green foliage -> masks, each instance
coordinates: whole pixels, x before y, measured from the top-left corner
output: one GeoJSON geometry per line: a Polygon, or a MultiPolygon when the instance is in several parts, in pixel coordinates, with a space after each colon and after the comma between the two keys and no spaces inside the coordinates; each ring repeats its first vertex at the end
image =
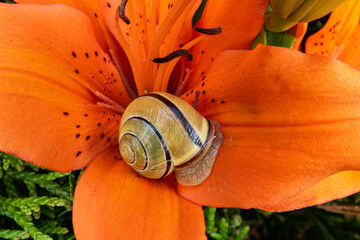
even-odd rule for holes
{"type": "Polygon", "coordinates": [[[229,209],[223,208],[225,209],[209,207],[204,207],[204,213],[207,231],[206,232],[210,239],[223,240],[229,239],[240,240],[244,240],[250,229],[249,225],[246,225],[241,216],[241,209],[229,209]]]}
{"type": "Polygon", "coordinates": [[[40,168],[24,162],[19,159],[12,156],[0,153],[0,239],[31,239],[40,240],[63,239],[74,239],[71,221],[72,211],[72,205],[74,188],[79,172],[63,173],[54,172],[40,168]]]}
{"type": "Polygon", "coordinates": [[[0,0],[0,2],[10,3],[14,3],[12,4],[17,3],[15,1],[11,0],[0,0]]]}

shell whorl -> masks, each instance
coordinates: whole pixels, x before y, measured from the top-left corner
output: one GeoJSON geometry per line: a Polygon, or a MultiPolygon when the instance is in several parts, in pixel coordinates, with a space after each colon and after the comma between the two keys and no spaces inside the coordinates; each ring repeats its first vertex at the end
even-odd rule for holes
{"type": "Polygon", "coordinates": [[[163,138],[152,123],[145,118],[138,116],[134,116],[127,119],[122,126],[120,134],[120,140],[119,144],[120,152],[126,162],[136,170],[140,174],[146,177],[155,179],[163,177],[169,174],[173,170],[173,166],[168,148],[163,138]]]}
{"type": "Polygon", "coordinates": [[[124,160],[140,174],[146,177],[155,179],[164,177],[171,173],[174,169],[182,169],[198,161],[207,151],[211,144],[214,134],[213,128],[209,121],[198,113],[191,105],[179,98],[167,93],[152,93],[138,98],[131,103],[125,111],[121,121],[119,143],[120,152],[124,160]]]}

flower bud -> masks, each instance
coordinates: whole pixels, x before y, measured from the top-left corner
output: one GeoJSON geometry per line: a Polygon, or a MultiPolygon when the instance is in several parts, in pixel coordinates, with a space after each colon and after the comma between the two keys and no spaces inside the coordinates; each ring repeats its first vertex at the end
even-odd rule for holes
{"type": "Polygon", "coordinates": [[[265,21],[266,27],[272,31],[276,32],[280,32],[285,31],[297,24],[299,22],[309,22],[315,20],[324,16],[329,13],[345,0],[270,0],[271,7],[268,7],[267,11],[265,15],[265,21]]]}

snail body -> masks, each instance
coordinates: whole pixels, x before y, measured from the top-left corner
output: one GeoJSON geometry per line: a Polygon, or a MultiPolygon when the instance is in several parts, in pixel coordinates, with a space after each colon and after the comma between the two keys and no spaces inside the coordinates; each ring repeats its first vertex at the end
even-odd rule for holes
{"type": "MultiPolygon", "coordinates": [[[[202,183],[210,174],[217,154],[210,154],[212,159],[209,167],[209,160],[201,160],[209,154],[214,138],[221,136],[216,136],[216,123],[203,117],[189,104],[182,99],[168,93],[150,93],[136,99],[128,106],[123,115],[120,126],[119,149],[124,160],[136,171],[141,175],[153,179],[157,179],[165,177],[175,170],[176,176],[179,182],[185,185],[195,185],[199,184],[199,179],[202,183]],[[194,175],[194,170],[200,175],[205,171],[207,176],[189,176],[187,175],[194,175]],[[193,169],[194,167],[201,170],[199,171],[193,169]]],[[[218,146],[216,153],[220,147],[218,146]]]]}

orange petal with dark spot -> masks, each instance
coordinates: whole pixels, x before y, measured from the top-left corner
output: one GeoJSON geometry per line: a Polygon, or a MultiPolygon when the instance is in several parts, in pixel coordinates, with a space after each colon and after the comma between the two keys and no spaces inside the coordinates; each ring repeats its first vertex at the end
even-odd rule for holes
{"type": "Polygon", "coordinates": [[[156,239],[160,240],[167,239],[181,240],[186,239],[192,239],[197,240],[206,239],[204,218],[201,206],[193,203],[179,196],[174,189],[173,178],[166,181],[155,180],[151,180],[138,176],[134,170],[123,161],[119,161],[119,155],[117,147],[98,156],[89,166],[82,175],[75,192],[73,220],[75,235],[78,240],[121,239],[156,239]]]}
{"type": "Polygon", "coordinates": [[[54,5],[50,6],[23,4],[2,4],[0,6],[0,11],[8,13],[0,15],[0,106],[2,114],[0,116],[0,151],[12,154],[36,165],[58,171],[68,171],[84,167],[97,155],[105,149],[117,144],[118,131],[121,109],[131,101],[123,86],[119,75],[108,57],[101,49],[97,42],[92,30],[91,24],[86,15],[72,8],[62,5],[54,5]]]}
{"type": "Polygon", "coordinates": [[[179,193],[188,199],[199,204],[220,207],[260,208],[275,211],[285,211],[308,206],[343,197],[359,190],[359,182],[353,181],[343,171],[360,171],[360,73],[346,64],[323,56],[311,56],[296,51],[283,48],[259,45],[254,51],[225,51],[216,59],[204,81],[190,92],[182,96],[189,102],[193,102],[195,91],[200,91],[198,110],[204,116],[220,123],[224,139],[212,173],[204,183],[194,187],[186,187],[179,185],[179,193]],[[328,178],[340,181],[342,186],[349,184],[342,192],[335,186],[323,187],[328,178]]]}
{"type": "MultiPolygon", "coordinates": [[[[186,67],[192,70],[191,74],[183,84],[184,91],[193,87],[200,83],[202,78],[201,72],[207,73],[215,57],[223,50],[235,49],[239,50],[244,49],[250,49],[252,43],[259,32],[263,25],[263,18],[268,2],[267,0],[253,1],[244,1],[233,0],[229,1],[208,1],[205,8],[202,16],[196,26],[203,28],[213,28],[222,27],[222,33],[217,35],[211,35],[193,47],[191,50],[194,60],[190,62],[188,62],[186,67]]],[[[179,87],[182,85],[178,82],[179,87]]]]}
{"type": "Polygon", "coordinates": [[[350,65],[359,70],[360,70],[360,1],[356,0],[348,0],[343,3],[331,13],[330,18],[322,29],[308,38],[305,47],[306,53],[323,55],[338,59],[350,65]]]}

